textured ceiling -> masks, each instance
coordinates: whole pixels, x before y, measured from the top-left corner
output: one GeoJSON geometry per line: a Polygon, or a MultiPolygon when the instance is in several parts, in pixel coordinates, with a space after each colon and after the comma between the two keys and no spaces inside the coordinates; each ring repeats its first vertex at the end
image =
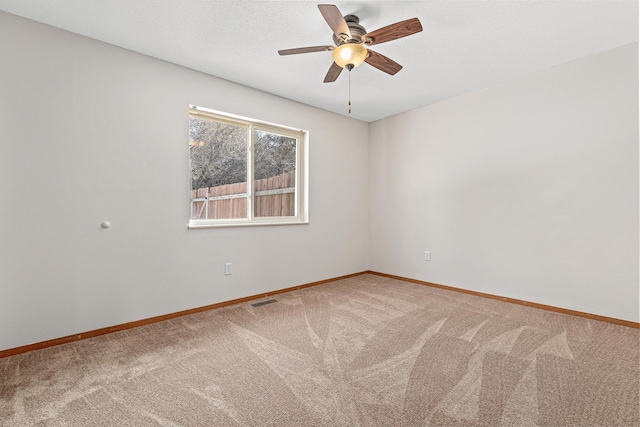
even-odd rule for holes
{"type": "MultiPolygon", "coordinates": [[[[561,1],[444,1],[396,1],[334,2],[343,14],[356,14],[368,32],[403,19],[419,17],[425,30],[412,36],[371,47],[405,66],[397,75],[391,77],[365,63],[351,72],[352,118],[372,121],[515,78],[578,58],[638,41],[638,1],[561,1]]],[[[279,49],[332,44],[332,32],[320,14],[315,1],[93,0],[0,0],[0,10],[9,12],[287,98],[347,116],[348,74],[344,71],[335,83],[324,84],[323,79],[332,61],[331,52],[284,56],[276,54],[279,49]]]]}

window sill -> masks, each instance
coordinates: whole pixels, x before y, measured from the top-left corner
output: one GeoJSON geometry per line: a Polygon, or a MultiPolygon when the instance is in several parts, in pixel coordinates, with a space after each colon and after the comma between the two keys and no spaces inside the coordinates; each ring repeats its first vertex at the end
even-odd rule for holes
{"type": "Polygon", "coordinates": [[[256,221],[250,222],[246,221],[230,222],[199,221],[197,222],[189,222],[187,229],[215,228],[228,227],[244,227],[263,226],[286,225],[300,225],[309,224],[308,220],[303,221],[295,220],[286,220],[284,221],[268,221],[260,222],[256,221]]]}

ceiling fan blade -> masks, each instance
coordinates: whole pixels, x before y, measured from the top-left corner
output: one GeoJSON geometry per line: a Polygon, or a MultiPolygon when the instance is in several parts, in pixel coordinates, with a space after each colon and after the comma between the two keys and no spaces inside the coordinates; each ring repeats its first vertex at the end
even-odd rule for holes
{"type": "Polygon", "coordinates": [[[381,54],[371,50],[368,50],[369,54],[365,60],[365,62],[380,70],[389,74],[394,75],[403,68],[400,64],[381,54]]]}
{"type": "Polygon", "coordinates": [[[325,20],[333,31],[336,37],[340,38],[340,34],[344,34],[351,38],[350,30],[346,22],[338,8],[334,5],[326,4],[321,4],[317,6],[325,20]]]}
{"type": "Polygon", "coordinates": [[[278,51],[279,55],[287,55],[307,53],[325,51],[329,51],[334,49],[335,46],[328,45],[324,46],[317,46],[297,48],[281,50],[278,51]]]}
{"type": "Polygon", "coordinates": [[[334,82],[339,76],[343,69],[343,68],[334,62],[333,62],[330,68],[325,77],[324,82],[325,83],[334,82]]]}
{"type": "Polygon", "coordinates": [[[419,32],[423,30],[422,26],[418,18],[412,18],[407,20],[395,23],[381,28],[364,35],[363,40],[371,39],[370,45],[378,44],[390,41],[411,35],[419,32]]]}

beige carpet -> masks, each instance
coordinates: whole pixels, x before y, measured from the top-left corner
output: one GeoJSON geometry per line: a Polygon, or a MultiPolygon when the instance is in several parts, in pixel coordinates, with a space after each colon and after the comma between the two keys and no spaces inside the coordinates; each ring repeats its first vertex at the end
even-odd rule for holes
{"type": "Polygon", "coordinates": [[[278,302],[258,307],[241,304],[0,360],[0,426],[482,426],[640,426],[639,406],[640,372],[639,330],[520,306],[371,275],[364,275],[275,296],[278,302]]]}

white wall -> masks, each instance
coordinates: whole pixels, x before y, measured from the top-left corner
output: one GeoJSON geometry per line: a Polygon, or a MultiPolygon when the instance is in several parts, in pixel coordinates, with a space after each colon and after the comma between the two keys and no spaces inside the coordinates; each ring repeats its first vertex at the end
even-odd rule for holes
{"type": "Polygon", "coordinates": [[[370,270],[632,321],[639,321],[638,284],[638,44],[632,44],[502,84],[372,123],[370,153],[371,161],[370,270]],[[432,251],[432,262],[423,261],[424,250],[432,251]]]}
{"type": "Polygon", "coordinates": [[[365,270],[373,270],[638,322],[638,130],[637,45],[627,46],[368,125],[1,12],[0,16],[0,350],[365,270]],[[190,103],[311,131],[310,225],[188,230],[188,107],[190,103]],[[234,263],[234,275],[223,276],[224,262],[234,263]],[[432,250],[432,262],[423,262],[423,250],[432,250]],[[114,224],[106,231],[99,227],[104,219],[114,224]]]}
{"type": "Polygon", "coordinates": [[[306,106],[70,33],[0,12],[0,350],[132,321],[366,270],[368,266],[368,124],[306,106]],[[189,103],[310,131],[310,225],[302,225],[188,230],[188,107],[189,103]],[[223,263],[233,262],[233,276],[224,276],[223,263]],[[105,231],[99,224],[108,219],[113,226],[105,231]]]}

